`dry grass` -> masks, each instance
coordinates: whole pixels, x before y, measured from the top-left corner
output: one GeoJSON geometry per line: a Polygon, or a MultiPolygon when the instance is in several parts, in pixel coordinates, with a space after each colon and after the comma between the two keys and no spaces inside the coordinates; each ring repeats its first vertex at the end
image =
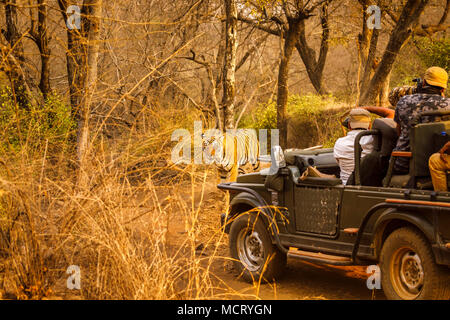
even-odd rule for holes
{"type": "Polygon", "coordinates": [[[218,216],[225,208],[224,194],[211,191],[211,168],[187,166],[180,169],[169,164],[171,130],[177,126],[167,122],[157,128],[148,125],[149,132],[134,129],[112,142],[100,138],[93,148],[88,174],[90,178],[88,187],[81,189],[75,185],[76,175],[70,155],[55,152],[50,155],[45,147],[39,156],[28,158],[26,149],[19,158],[4,160],[0,176],[1,203],[0,220],[1,239],[0,254],[0,292],[4,298],[21,299],[66,298],[97,299],[208,299],[234,297],[255,297],[236,292],[214,275],[213,264],[224,265],[225,238],[219,227],[218,216]],[[67,268],[71,265],[78,265],[81,271],[81,291],[71,291],[66,288],[67,268]]]}

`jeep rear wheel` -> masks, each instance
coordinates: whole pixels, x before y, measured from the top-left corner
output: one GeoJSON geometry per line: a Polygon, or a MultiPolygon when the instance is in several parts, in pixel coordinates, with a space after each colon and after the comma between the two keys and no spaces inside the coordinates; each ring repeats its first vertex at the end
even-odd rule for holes
{"type": "Polygon", "coordinates": [[[286,264],[286,255],[273,245],[270,236],[269,232],[263,222],[252,214],[245,213],[241,215],[232,223],[229,236],[229,240],[230,254],[233,259],[234,266],[238,273],[248,282],[258,281],[260,278],[264,281],[270,281],[276,279],[282,272],[286,264]]]}
{"type": "Polygon", "coordinates": [[[450,277],[449,271],[443,267],[436,264],[434,258],[431,248],[426,238],[417,230],[410,228],[402,228],[393,232],[386,240],[382,249],[380,258],[382,286],[385,294],[388,299],[402,300],[416,300],[414,299],[426,300],[449,299],[450,295],[449,281],[450,277]]]}

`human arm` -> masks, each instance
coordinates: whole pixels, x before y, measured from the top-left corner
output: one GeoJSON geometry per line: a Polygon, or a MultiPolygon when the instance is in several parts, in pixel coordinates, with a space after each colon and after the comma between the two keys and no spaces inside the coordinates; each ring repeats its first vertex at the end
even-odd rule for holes
{"type": "Polygon", "coordinates": [[[369,106],[365,107],[361,107],[364,109],[368,111],[381,117],[392,119],[394,119],[395,112],[396,111],[391,109],[383,107],[378,107],[369,106]]]}

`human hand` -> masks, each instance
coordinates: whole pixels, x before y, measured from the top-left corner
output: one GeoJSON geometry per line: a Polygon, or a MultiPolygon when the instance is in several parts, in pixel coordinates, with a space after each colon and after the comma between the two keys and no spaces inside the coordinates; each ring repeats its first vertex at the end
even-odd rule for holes
{"type": "Polygon", "coordinates": [[[447,163],[446,159],[444,158],[447,158],[443,155],[447,154],[448,155],[450,151],[450,141],[448,142],[442,147],[440,151],[439,150],[441,160],[445,162],[446,163],[447,163]]]}

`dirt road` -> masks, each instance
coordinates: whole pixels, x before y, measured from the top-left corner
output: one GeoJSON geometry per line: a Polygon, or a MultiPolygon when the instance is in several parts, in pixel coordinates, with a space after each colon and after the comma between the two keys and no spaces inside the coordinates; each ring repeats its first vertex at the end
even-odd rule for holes
{"type": "MultiPolygon", "coordinates": [[[[274,299],[287,300],[307,300],[311,299],[315,300],[319,299],[334,300],[372,300],[370,299],[382,300],[386,299],[381,289],[372,291],[367,288],[366,283],[365,267],[343,267],[323,266],[301,261],[296,259],[289,259],[286,271],[282,278],[275,285],[269,284],[261,284],[258,295],[261,299],[270,300],[274,299]]],[[[232,270],[222,270],[216,269],[216,275],[226,282],[233,289],[246,294],[255,294],[255,288],[251,285],[237,278],[232,270]]]]}

